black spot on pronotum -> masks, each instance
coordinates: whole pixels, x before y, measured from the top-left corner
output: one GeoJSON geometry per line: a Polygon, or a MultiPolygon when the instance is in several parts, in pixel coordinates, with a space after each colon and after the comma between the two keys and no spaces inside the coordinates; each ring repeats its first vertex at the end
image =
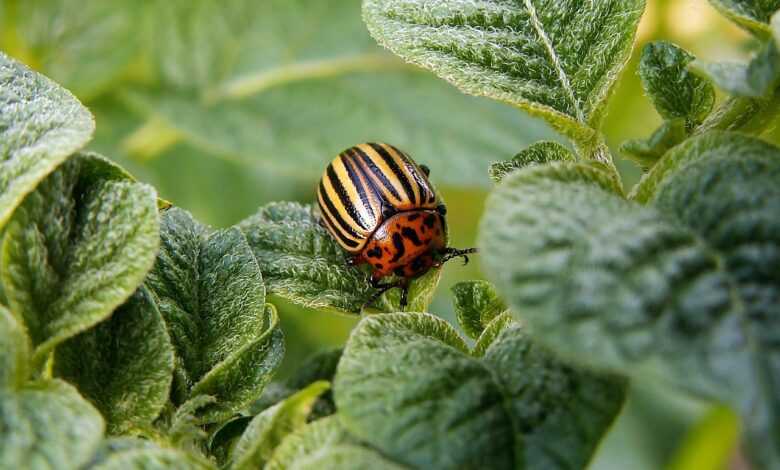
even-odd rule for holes
{"type": "Polygon", "coordinates": [[[366,251],[366,256],[370,258],[380,258],[382,257],[382,253],[378,246],[366,251]]]}
{"type": "Polygon", "coordinates": [[[405,248],[402,237],[399,233],[393,233],[392,238],[393,244],[396,249],[396,252],[391,261],[394,262],[398,261],[405,253],[405,248]]]}
{"type": "Polygon", "coordinates": [[[436,220],[436,215],[432,214],[428,214],[425,218],[424,220],[424,224],[429,228],[433,228],[435,224],[436,220]]]}
{"type": "Polygon", "coordinates": [[[377,269],[381,269],[379,270],[383,269],[383,265],[380,263],[375,263],[374,266],[377,269]]]}
{"type": "Polygon", "coordinates": [[[412,222],[416,220],[420,217],[420,214],[412,214],[407,217],[407,220],[410,222],[412,222]]]}
{"type": "Polygon", "coordinates": [[[414,272],[418,272],[423,269],[424,265],[424,258],[423,256],[419,256],[412,261],[411,266],[411,267],[414,272]]]}
{"type": "Polygon", "coordinates": [[[416,231],[408,227],[404,227],[401,232],[404,238],[408,239],[416,246],[421,246],[422,244],[418,236],[416,231]]]}

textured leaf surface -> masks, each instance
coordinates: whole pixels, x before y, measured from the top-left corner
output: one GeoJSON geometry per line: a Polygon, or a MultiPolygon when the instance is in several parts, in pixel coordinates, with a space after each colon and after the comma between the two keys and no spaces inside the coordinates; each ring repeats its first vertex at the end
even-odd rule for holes
{"type": "Polygon", "coordinates": [[[71,94],[48,79],[36,73],[0,52],[0,163],[0,228],[4,225],[22,199],[49,173],[69,156],[88,142],[94,130],[94,122],[90,113],[71,94]]]}
{"type": "Polygon", "coordinates": [[[579,468],[585,465],[607,427],[619,410],[623,397],[623,382],[596,378],[567,367],[530,343],[516,325],[501,332],[486,347],[482,359],[472,357],[457,333],[444,321],[429,314],[415,313],[398,313],[367,316],[352,333],[339,366],[334,385],[336,402],[342,422],[352,435],[375,446],[392,459],[417,468],[548,468],[579,468]],[[560,427],[568,427],[570,452],[559,447],[551,437],[560,427]],[[576,418],[568,407],[577,401],[581,391],[583,400],[576,418]],[[564,462],[556,457],[565,453],[564,462]],[[542,436],[534,442],[532,436],[542,436]]]}
{"type": "Polygon", "coordinates": [[[150,441],[131,438],[112,438],[104,441],[88,467],[89,470],[122,470],[126,469],[161,470],[203,470],[215,468],[209,462],[179,449],[159,447],[150,441]]]}
{"type": "Polygon", "coordinates": [[[499,182],[509,173],[517,169],[525,167],[532,164],[542,164],[554,161],[576,161],[576,158],[569,149],[555,142],[539,142],[530,146],[514,156],[511,160],[493,163],[489,170],[491,178],[494,182],[499,182]]]}
{"type": "Polygon", "coordinates": [[[104,426],[100,414],[69,385],[63,382],[55,380],[43,382],[33,383],[17,391],[0,391],[0,452],[3,468],[36,468],[80,469],[82,465],[88,462],[100,444],[104,426]]]}
{"type": "Polygon", "coordinates": [[[23,320],[35,349],[33,362],[39,366],[54,346],[106,318],[133,293],[151,267],[159,244],[156,196],[152,187],[127,180],[123,171],[103,158],[93,154],[81,154],[70,159],[49,176],[26,198],[7,226],[3,243],[2,278],[11,310],[23,320]]]}
{"type": "Polygon", "coordinates": [[[28,340],[23,328],[14,316],[4,307],[0,306],[0,390],[12,390],[20,386],[25,382],[28,373],[29,349],[28,340]]]}
{"type": "Polygon", "coordinates": [[[283,340],[276,324],[277,319],[272,307],[266,307],[264,282],[257,262],[242,233],[234,228],[210,233],[184,210],[173,208],[164,212],[161,225],[162,246],[154,268],[147,278],[147,284],[154,293],[169,330],[176,354],[176,370],[174,380],[173,398],[178,405],[200,393],[217,397],[217,402],[198,411],[204,420],[213,420],[235,413],[258,396],[283,355],[283,340]]]}
{"type": "Polygon", "coordinates": [[[106,421],[108,434],[119,434],[151,424],[168,400],[174,365],[173,349],[163,319],[148,290],[142,287],[111,315],[109,319],[63,343],[55,351],[54,373],[78,387],[83,396],[91,401],[101,412],[106,421]]]}
{"type": "Polygon", "coordinates": [[[613,0],[595,1],[577,0],[557,1],[527,0],[520,2],[485,1],[397,0],[365,0],[363,9],[365,21],[378,42],[408,61],[433,71],[467,93],[490,97],[516,105],[546,118],[556,127],[578,140],[590,140],[593,128],[597,128],[611,87],[629,54],[637,24],[644,8],[643,0],[613,0]]]}
{"type": "Polygon", "coordinates": [[[711,111],[715,102],[715,90],[708,81],[690,72],[687,67],[696,57],[674,44],[662,41],[657,41],[646,45],[642,53],[639,70],[643,86],[661,116],[668,120],[681,118],[686,120],[690,127],[702,122],[711,111]]]}
{"type": "Polygon", "coordinates": [[[346,431],[336,415],[318,420],[301,428],[287,437],[273,454],[273,458],[266,467],[269,470],[309,470],[328,469],[353,470],[373,469],[380,470],[399,470],[407,468],[389,461],[379,453],[369,448],[359,445],[346,431]]]}
{"type": "Polygon", "coordinates": [[[780,9],[780,0],[709,0],[713,5],[726,16],[739,25],[755,34],[762,36],[768,35],[770,31],[768,25],[773,14],[780,9]]]}
{"type": "Polygon", "coordinates": [[[466,281],[455,284],[452,288],[453,300],[458,322],[466,334],[475,339],[479,337],[490,322],[497,316],[506,310],[506,306],[498,296],[491,284],[485,281],[466,281]]]}
{"type": "Polygon", "coordinates": [[[621,151],[627,153],[627,158],[636,162],[643,168],[647,169],[652,167],[665,153],[688,137],[688,133],[685,119],[675,119],[670,121],[666,121],[646,140],[637,139],[624,142],[621,146],[621,151]]]}
{"type": "Polygon", "coordinates": [[[235,446],[233,452],[233,469],[245,469],[262,468],[270,459],[274,450],[286,436],[305,425],[307,418],[319,396],[329,388],[330,384],[324,381],[318,381],[297,392],[283,401],[271,407],[254,417],[235,446]]]}

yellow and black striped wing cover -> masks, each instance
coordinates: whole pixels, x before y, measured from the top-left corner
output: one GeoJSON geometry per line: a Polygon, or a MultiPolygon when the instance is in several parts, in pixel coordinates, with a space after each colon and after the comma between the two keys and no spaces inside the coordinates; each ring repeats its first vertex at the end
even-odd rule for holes
{"type": "Polygon", "coordinates": [[[419,209],[434,209],[437,205],[436,194],[423,171],[405,154],[389,144],[381,143],[365,143],[350,148],[339,154],[328,166],[323,174],[318,187],[318,200],[323,222],[328,230],[345,250],[354,253],[360,252],[367,241],[382,222],[383,207],[390,207],[397,211],[405,211],[419,209]]]}

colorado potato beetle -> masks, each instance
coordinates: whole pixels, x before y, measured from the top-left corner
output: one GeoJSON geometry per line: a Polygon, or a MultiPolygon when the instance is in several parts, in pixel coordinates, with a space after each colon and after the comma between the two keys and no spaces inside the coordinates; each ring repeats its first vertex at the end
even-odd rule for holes
{"type": "Polygon", "coordinates": [[[321,215],[320,223],[348,254],[347,262],[352,265],[369,264],[372,270],[371,283],[378,291],[367,304],[371,303],[384,292],[396,287],[401,289],[401,307],[406,307],[410,280],[417,277],[455,257],[464,257],[464,263],[468,262],[468,254],[475,253],[476,249],[461,250],[448,247],[446,224],[446,206],[441,203],[428,179],[429,171],[426,166],[416,164],[407,154],[386,143],[363,143],[341,152],[327,167],[320,180],[317,195],[321,215]],[[381,279],[391,275],[397,276],[397,281],[381,283],[381,279]]]}

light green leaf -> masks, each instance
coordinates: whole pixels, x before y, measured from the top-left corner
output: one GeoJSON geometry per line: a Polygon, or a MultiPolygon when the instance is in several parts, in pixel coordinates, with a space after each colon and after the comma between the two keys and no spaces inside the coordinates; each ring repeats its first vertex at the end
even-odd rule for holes
{"type": "Polygon", "coordinates": [[[16,391],[0,391],[0,452],[3,467],[15,469],[79,469],[90,460],[101,442],[104,425],[100,414],[69,385],[64,382],[54,380],[34,383],[16,391]]]}
{"type": "Polygon", "coordinates": [[[663,155],[672,148],[680,143],[688,137],[688,130],[684,119],[675,119],[670,121],[666,121],[654,132],[650,138],[646,140],[636,139],[626,141],[621,146],[621,151],[627,154],[626,157],[637,163],[644,169],[652,168],[663,155]]]}
{"type": "MultiPolygon", "coordinates": [[[[724,377],[731,379],[727,385],[722,384],[713,394],[718,398],[728,400],[740,409],[746,430],[744,445],[757,465],[769,468],[780,466],[780,442],[765,437],[780,433],[780,349],[776,340],[780,324],[777,314],[780,301],[780,221],[777,215],[780,211],[780,149],[758,140],[744,137],[740,140],[751,140],[751,152],[737,155],[724,151],[741,142],[727,135],[710,138],[711,152],[703,152],[668,176],[660,186],[654,199],[656,205],[674,216],[701,237],[717,255],[722,268],[728,275],[733,318],[727,319],[732,329],[710,340],[727,349],[714,358],[718,365],[714,374],[708,370],[700,370],[700,375],[713,376],[713,382],[724,377]],[[740,372],[726,374],[727,369],[740,372]]],[[[715,325],[709,325],[710,330],[718,331],[715,325]]]]}
{"type": "Polygon", "coordinates": [[[503,330],[512,326],[515,321],[508,311],[504,311],[489,322],[477,339],[471,351],[471,354],[476,357],[483,357],[487,349],[500,334],[503,330]]]}
{"type": "Polygon", "coordinates": [[[0,305],[0,390],[13,390],[23,385],[28,376],[29,342],[23,327],[11,313],[4,307],[0,305]]]}
{"type": "Polygon", "coordinates": [[[108,433],[116,435],[150,425],[168,400],[174,365],[173,349],[163,319],[148,290],[142,287],[112,314],[109,319],[61,344],[55,351],[54,370],[55,374],[77,386],[82,394],[98,408],[106,420],[108,433]]]}
{"type": "Polygon", "coordinates": [[[16,207],[35,186],[69,156],[87,143],[91,137],[95,126],[92,116],[70,93],[48,79],[34,72],[0,52],[0,153],[2,164],[0,168],[0,228],[4,225],[16,207]]]}
{"type": "Polygon", "coordinates": [[[334,385],[336,402],[342,422],[352,435],[377,447],[384,455],[416,468],[583,468],[609,424],[619,411],[623,398],[623,382],[609,377],[578,371],[559,362],[548,352],[532,344],[516,325],[508,325],[487,347],[482,359],[472,357],[457,333],[442,319],[423,313],[376,314],[364,318],[353,331],[340,362],[334,385]],[[549,437],[562,429],[572,439],[566,443],[549,437]],[[469,445],[452,446],[453,441],[469,445]]]}
{"type": "Polygon", "coordinates": [[[7,226],[2,247],[2,279],[11,310],[24,322],[34,347],[33,364],[38,368],[56,345],[105,319],[133,293],[151,267],[159,244],[156,196],[152,187],[127,180],[117,166],[95,154],[78,154],[62,165],[27,196],[7,226]]]}
{"type": "Polygon", "coordinates": [[[591,142],[603,116],[604,105],[614,82],[629,56],[636,28],[644,7],[643,0],[606,0],[600,1],[570,0],[554,2],[531,0],[510,3],[492,0],[476,3],[464,0],[453,1],[365,0],[363,6],[364,18],[371,33],[378,42],[410,62],[430,70],[467,93],[496,99],[513,104],[542,117],[576,141],[591,142]]]}
{"type": "Polygon", "coordinates": [[[709,0],[720,12],[740,26],[761,37],[769,36],[770,32],[769,24],[771,16],[780,8],[780,0],[709,0]]]}
{"type": "Polygon", "coordinates": [[[305,425],[312,408],[320,395],[329,389],[330,385],[327,381],[317,381],[254,417],[235,446],[232,455],[232,469],[250,469],[263,467],[270,459],[274,451],[286,436],[305,425]]]}
{"type": "Polygon", "coordinates": [[[361,445],[351,438],[340,422],[337,415],[315,421],[290,434],[275,451],[271,460],[265,468],[269,470],[316,470],[321,469],[358,470],[370,469],[375,470],[400,470],[407,468],[392,462],[388,460],[378,452],[361,445]]]}
{"type": "Polygon", "coordinates": [[[453,300],[458,322],[465,333],[475,339],[479,337],[494,318],[506,310],[506,306],[496,293],[492,285],[485,281],[466,281],[455,284],[451,289],[453,294],[453,300]]]}
{"type": "Polygon", "coordinates": [[[642,53],[639,68],[639,72],[645,92],[648,94],[660,115],[667,120],[684,119],[689,129],[703,121],[711,111],[715,102],[715,91],[712,85],[706,80],[690,72],[687,67],[689,63],[695,60],[694,56],[683,49],[671,43],[663,41],[656,41],[646,45],[642,53]]]}
{"type": "Polygon", "coordinates": [[[441,268],[431,268],[427,272],[413,280],[408,291],[408,304],[403,309],[401,306],[401,290],[396,288],[390,290],[381,296],[378,302],[381,307],[380,310],[387,312],[394,311],[427,311],[432,300],[441,277],[442,272],[441,268]]]}
{"type": "Polygon", "coordinates": [[[144,8],[132,0],[121,0],[108,3],[100,0],[33,0],[18,2],[12,19],[21,43],[17,46],[27,50],[37,68],[85,100],[105,91],[119,79],[139,52],[144,8]]]}
{"type": "Polygon", "coordinates": [[[710,79],[720,88],[732,95],[741,97],[770,99],[780,83],[780,48],[775,41],[769,40],[748,64],[731,62],[709,63],[698,61],[691,63],[694,70],[710,79]]]}
{"type": "Polygon", "coordinates": [[[173,399],[177,405],[200,394],[215,396],[218,402],[200,409],[199,414],[203,422],[212,422],[229,417],[258,397],[283,356],[282,332],[277,328],[277,317],[273,308],[265,303],[265,287],[258,263],[242,233],[234,228],[208,233],[207,229],[196,221],[184,210],[173,208],[164,212],[161,225],[162,247],[154,268],[147,278],[147,284],[154,293],[160,310],[167,324],[176,353],[176,370],[174,378],[173,399]]]}
{"type": "Polygon", "coordinates": [[[544,141],[535,143],[514,156],[511,160],[493,163],[490,167],[489,171],[491,178],[494,182],[500,182],[506,175],[514,170],[533,164],[542,164],[554,161],[576,161],[577,159],[571,151],[557,142],[544,141]]]}
{"type": "Polygon", "coordinates": [[[132,438],[114,438],[103,441],[97,454],[85,469],[92,470],[123,470],[127,469],[150,470],[205,470],[215,468],[212,464],[201,457],[185,452],[180,449],[159,447],[151,441],[132,438]]]}
{"type": "Polygon", "coordinates": [[[640,181],[631,191],[630,198],[640,203],[645,204],[651,201],[665,179],[689,164],[704,158],[710,158],[714,159],[729,156],[738,159],[748,158],[754,154],[770,153],[774,151],[774,147],[758,139],[748,137],[738,133],[722,132],[711,132],[702,135],[693,137],[665,155],[640,181]]]}

